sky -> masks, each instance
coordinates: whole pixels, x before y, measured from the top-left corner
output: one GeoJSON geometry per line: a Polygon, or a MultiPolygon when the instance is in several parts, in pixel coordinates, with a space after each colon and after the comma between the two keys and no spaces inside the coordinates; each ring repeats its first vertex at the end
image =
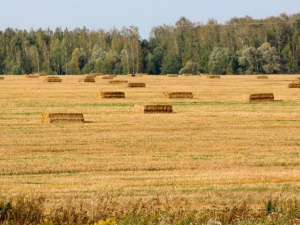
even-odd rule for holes
{"type": "Polygon", "coordinates": [[[271,16],[279,16],[282,12],[289,15],[300,12],[300,0],[0,0],[0,30],[4,30],[8,27],[20,29],[35,30],[40,28],[45,29],[49,28],[53,30],[57,27],[72,29],[85,26],[91,30],[105,29],[107,31],[115,27],[119,29],[133,25],[139,27],[141,39],[148,39],[151,31],[153,27],[165,24],[170,25],[175,24],[182,15],[193,22],[200,22],[205,24],[208,20],[213,18],[219,23],[224,23],[234,17],[243,17],[247,15],[255,19],[264,19],[271,16]]]}

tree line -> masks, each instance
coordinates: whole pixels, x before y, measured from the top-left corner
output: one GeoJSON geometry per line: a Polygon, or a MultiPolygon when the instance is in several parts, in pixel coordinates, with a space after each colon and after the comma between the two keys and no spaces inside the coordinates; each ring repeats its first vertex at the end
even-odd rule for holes
{"type": "Polygon", "coordinates": [[[241,18],[233,18],[224,24],[219,24],[211,18],[206,24],[192,22],[183,16],[173,25],[165,25],[154,27],[148,40],[141,40],[138,28],[134,26],[126,27],[120,30],[114,29],[107,31],[102,29],[96,30],[90,30],[84,27],[72,30],[57,28],[53,31],[49,29],[23,30],[8,28],[4,31],[0,31],[0,74],[11,74],[16,75],[43,72],[60,75],[71,74],[84,74],[92,72],[101,72],[107,74],[147,73],[152,74],[184,73],[239,74],[279,74],[283,73],[294,74],[300,73],[300,14],[287,15],[282,13],[280,16],[263,19],[254,19],[248,16],[241,18]]]}

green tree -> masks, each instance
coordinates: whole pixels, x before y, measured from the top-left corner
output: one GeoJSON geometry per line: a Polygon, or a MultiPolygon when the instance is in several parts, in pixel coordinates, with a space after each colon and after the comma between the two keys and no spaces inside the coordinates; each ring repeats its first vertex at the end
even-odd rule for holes
{"type": "Polygon", "coordinates": [[[190,60],[190,61],[187,62],[186,66],[181,69],[179,73],[180,74],[188,73],[189,74],[195,74],[199,73],[198,66],[198,64],[190,60]]]}
{"type": "Polygon", "coordinates": [[[213,74],[219,74],[223,75],[228,74],[233,74],[233,56],[229,49],[227,48],[215,47],[209,57],[209,65],[210,73],[213,74]]]}
{"type": "Polygon", "coordinates": [[[181,63],[177,55],[169,52],[163,59],[162,65],[161,74],[178,74],[178,73],[181,68],[181,63]]]}

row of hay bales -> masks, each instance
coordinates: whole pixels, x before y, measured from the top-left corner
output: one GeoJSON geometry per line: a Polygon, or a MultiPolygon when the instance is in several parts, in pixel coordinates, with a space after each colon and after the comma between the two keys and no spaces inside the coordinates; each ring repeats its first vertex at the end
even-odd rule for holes
{"type": "MultiPolygon", "coordinates": [[[[53,123],[84,123],[84,117],[82,113],[42,113],[41,115],[42,117],[41,122],[46,124],[53,123]]],[[[134,105],[133,111],[137,113],[149,114],[164,113],[173,113],[173,109],[172,105],[134,105]]],[[[258,94],[251,94],[249,98],[250,101],[274,101],[274,93],[260,93],[258,94]]],[[[165,98],[193,98],[193,94],[190,92],[164,92],[163,94],[165,98]]],[[[98,92],[98,98],[125,98],[125,92],[98,92]]]]}

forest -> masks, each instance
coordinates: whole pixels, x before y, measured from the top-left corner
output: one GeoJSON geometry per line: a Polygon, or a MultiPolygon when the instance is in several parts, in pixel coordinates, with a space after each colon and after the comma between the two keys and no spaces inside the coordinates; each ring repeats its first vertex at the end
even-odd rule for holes
{"type": "Polygon", "coordinates": [[[18,75],[42,72],[49,74],[65,75],[70,74],[78,75],[93,72],[101,72],[105,74],[120,74],[145,73],[159,75],[174,73],[178,74],[187,73],[197,74],[202,73],[219,74],[223,75],[230,74],[300,74],[300,14],[288,15],[284,13],[279,16],[262,19],[254,19],[248,16],[241,18],[233,18],[221,25],[215,19],[209,19],[207,23],[193,22],[182,16],[174,25],[164,25],[153,27],[148,40],[140,38],[138,27],[133,26],[124,27],[120,30],[114,28],[108,31],[102,29],[90,30],[85,27],[72,30],[58,28],[54,31],[50,29],[26,30],[20,30],[8,27],[5,31],[0,31],[0,74],[18,75]]]}

